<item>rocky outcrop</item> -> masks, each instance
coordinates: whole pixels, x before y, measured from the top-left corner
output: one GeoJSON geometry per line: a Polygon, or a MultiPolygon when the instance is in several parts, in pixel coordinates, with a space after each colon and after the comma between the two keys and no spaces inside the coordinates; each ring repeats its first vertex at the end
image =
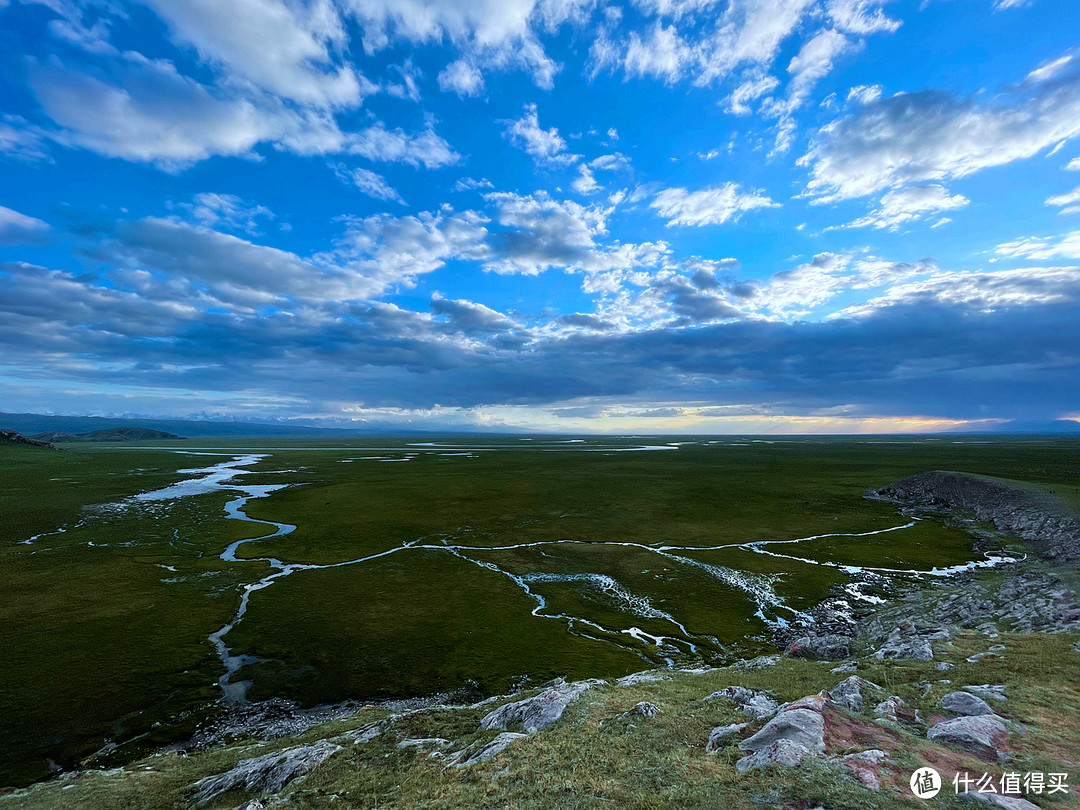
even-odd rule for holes
{"type": "Polygon", "coordinates": [[[858,676],[850,676],[828,692],[828,697],[831,702],[853,712],[861,712],[864,701],[864,690],[881,692],[882,688],[858,676]]]}
{"type": "Polygon", "coordinates": [[[798,765],[806,756],[819,756],[825,753],[825,722],[821,713],[810,708],[805,708],[797,701],[771,719],[760,731],[739,743],[739,748],[751,753],[736,763],[736,768],[741,772],[771,764],[798,765]]]}
{"type": "Polygon", "coordinates": [[[729,699],[737,710],[751,715],[756,719],[761,720],[773,716],[779,707],[779,703],[770,697],[767,693],[738,686],[724,688],[705,697],[705,701],[723,698],[729,699]]]}
{"type": "Polygon", "coordinates": [[[605,681],[593,679],[571,683],[566,682],[560,679],[547,689],[536,696],[504,705],[486,715],[481,722],[481,728],[487,730],[507,730],[514,727],[520,727],[526,733],[532,733],[550,726],[559,720],[569,703],[590,689],[606,685],[605,681]]]}
{"type": "Polygon", "coordinates": [[[1059,562],[1080,562],[1080,518],[1070,512],[1060,500],[1050,493],[1032,488],[1021,488],[991,478],[944,471],[933,471],[915,475],[868,493],[869,497],[914,507],[937,511],[963,510],[982,520],[991,521],[999,531],[1027,540],[1038,554],[1046,559],[1059,562]]]}
{"type": "Polygon", "coordinates": [[[787,646],[785,652],[788,656],[795,657],[809,658],[819,660],[842,660],[850,656],[850,650],[851,638],[837,634],[830,634],[820,635],[806,634],[793,639],[787,646]]]}
{"type": "Polygon", "coordinates": [[[742,723],[715,727],[711,730],[706,748],[710,752],[717,750],[724,745],[726,741],[734,737],[747,727],[749,723],[742,723]]]}
{"type": "Polygon", "coordinates": [[[966,691],[956,691],[946,694],[940,701],[941,707],[950,713],[961,716],[977,716],[994,714],[993,710],[988,703],[979,697],[966,691]]]}
{"type": "Polygon", "coordinates": [[[466,767],[489,760],[504,750],[516,741],[527,737],[527,734],[511,732],[503,732],[469,756],[466,751],[458,752],[457,757],[466,757],[456,764],[460,767],[466,767]]]}
{"type": "Polygon", "coordinates": [[[995,761],[1007,742],[1008,728],[1004,720],[993,714],[978,716],[964,716],[938,723],[929,729],[927,736],[929,740],[971,752],[988,761],[995,761]]]}
{"type": "Polygon", "coordinates": [[[196,783],[193,799],[197,803],[206,803],[223,794],[236,789],[254,793],[276,793],[286,785],[308,774],[334,753],[340,750],[339,746],[324,740],[313,745],[290,748],[280,752],[245,760],[225,773],[203,779],[196,783]]]}
{"type": "Polygon", "coordinates": [[[0,446],[5,445],[23,445],[43,448],[48,449],[59,449],[47,441],[25,436],[15,431],[14,430],[0,430],[0,446]]]}
{"type": "Polygon", "coordinates": [[[626,713],[629,716],[635,716],[643,718],[651,718],[660,714],[661,710],[653,703],[643,701],[636,704],[630,711],[626,713]]]}

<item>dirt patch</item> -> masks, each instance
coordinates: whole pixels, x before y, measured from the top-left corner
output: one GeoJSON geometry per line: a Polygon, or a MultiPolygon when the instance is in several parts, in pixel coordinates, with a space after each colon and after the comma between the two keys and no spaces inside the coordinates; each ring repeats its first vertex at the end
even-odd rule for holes
{"type": "Polygon", "coordinates": [[[893,751],[903,746],[902,734],[896,730],[865,721],[858,720],[846,715],[832,707],[826,707],[822,713],[825,720],[825,736],[826,750],[831,751],[862,750],[875,748],[887,751],[893,751]]]}

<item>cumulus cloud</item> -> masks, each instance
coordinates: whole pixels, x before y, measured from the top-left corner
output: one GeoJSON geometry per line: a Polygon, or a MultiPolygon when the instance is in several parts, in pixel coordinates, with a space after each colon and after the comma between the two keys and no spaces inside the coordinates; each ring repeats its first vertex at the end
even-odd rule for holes
{"type": "Polygon", "coordinates": [[[483,178],[477,179],[469,177],[463,177],[456,180],[453,190],[458,192],[474,190],[489,189],[495,188],[489,179],[483,178]]]}
{"type": "Polygon", "coordinates": [[[507,316],[485,305],[462,299],[449,299],[436,292],[431,299],[430,306],[433,313],[445,317],[448,323],[456,329],[469,333],[489,334],[508,331],[519,325],[507,316]]]}
{"type": "Polygon", "coordinates": [[[947,92],[935,90],[899,94],[870,101],[824,127],[807,154],[798,161],[811,169],[807,192],[821,202],[860,197],[902,185],[962,177],[984,169],[1027,158],[1080,134],[1080,65],[1071,53],[1064,65],[1048,74],[1030,76],[1018,86],[1007,88],[992,99],[958,98],[947,92]]]}
{"type": "Polygon", "coordinates": [[[779,207],[777,203],[760,191],[743,191],[737,183],[729,182],[721,186],[692,192],[680,187],[665,189],[656,194],[650,205],[662,217],[668,220],[667,225],[688,225],[697,226],[721,224],[737,219],[743,212],[760,208],[779,207]]]}
{"type": "Polygon", "coordinates": [[[663,17],[673,17],[673,24],[666,26],[659,20],[643,35],[635,30],[624,35],[612,24],[600,31],[590,51],[594,74],[607,70],[622,70],[629,76],[650,76],[670,82],[690,77],[696,85],[706,86],[727,77],[738,68],[766,67],[773,62],[782,42],[794,32],[807,13],[816,5],[815,0],[735,0],[726,6],[722,14],[716,16],[713,3],[654,5],[648,10],[663,17]]]}
{"type": "Polygon", "coordinates": [[[335,64],[332,56],[346,45],[345,28],[334,5],[324,1],[303,5],[288,4],[279,0],[233,0],[227,4],[208,0],[143,0],[166,22],[173,37],[180,43],[193,46],[206,61],[225,67],[232,81],[246,81],[279,97],[305,104],[321,106],[353,106],[376,88],[348,64],[335,64]]]}
{"type": "Polygon", "coordinates": [[[41,220],[0,205],[0,243],[5,245],[42,242],[50,229],[48,224],[41,220]]]}
{"type": "Polygon", "coordinates": [[[362,168],[349,168],[340,164],[333,165],[337,177],[345,182],[356,187],[360,192],[372,198],[405,204],[405,202],[396,190],[392,188],[383,176],[370,170],[362,168]]]}
{"type": "Polygon", "coordinates": [[[1056,238],[1048,237],[1029,237],[1000,244],[996,247],[995,251],[998,256],[1009,258],[1021,258],[1041,261],[1057,258],[1080,259],[1080,229],[1056,238]]]}
{"type": "Polygon", "coordinates": [[[965,307],[988,311],[1007,307],[1040,306],[1075,301],[1080,295],[1080,267],[1041,267],[991,272],[957,272],[936,274],[924,280],[894,286],[886,295],[838,312],[837,317],[862,317],[880,308],[889,306],[927,304],[965,307]]]}
{"type": "Polygon", "coordinates": [[[659,21],[643,39],[637,32],[631,32],[623,61],[624,69],[629,76],[660,78],[668,82],[673,82],[682,76],[686,63],[693,59],[693,50],[684,43],[673,26],[665,28],[659,21]]]}
{"type": "Polygon", "coordinates": [[[259,219],[274,219],[274,213],[264,206],[246,201],[234,194],[207,193],[195,194],[192,203],[183,203],[180,207],[189,212],[193,219],[203,226],[239,230],[252,234],[258,233],[259,227],[259,219]]]}
{"type": "Polygon", "coordinates": [[[467,54],[471,64],[501,68],[519,68],[529,72],[537,86],[550,90],[558,66],[546,54],[537,36],[537,30],[553,30],[565,22],[581,21],[591,3],[572,0],[479,0],[467,3],[448,3],[441,0],[345,0],[344,6],[363,28],[363,46],[371,54],[401,40],[420,45],[447,40],[467,54]]]}
{"type": "Polygon", "coordinates": [[[482,94],[485,88],[483,77],[479,69],[463,60],[455,60],[439,73],[437,79],[440,88],[445,92],[453,92],[462,97],[476,96],[482,94]]]}
{"type": "Polygon", "coordinates": [[[667,253],[667,247],[664,243],[620,244],[610,247],[599,245],[595,238],[606,233],[606,220],[609,210],[596,205],[585,206],[572,201],[558,201],[543,193],[528,195],[498,192],[486,195],[486,199],[496,207],[495,220],[501,229],[493,230],[488,240],[491,256],[485,263],[486,269],[502,274],[536,275],[550,268],[561,268],[591,272],[655,264],[667,253]]]}
{"type": "Polygon", "coordinates": [[[746,80],[737,86],[726,100],[727,110],[733,114],[741,116],[750,114],[752,110],[748,104],[770,93],[778,87],[780,81],[771,75],[763,74],[746,80]]]}
{"type": "Polygon", "coordinates": [[[946,189],[939,185],[914,186],[891,191],[882,197],[880,206],[865,216],[853,221],[846,226],[852,228],[867,227],[895,230],[902,226],[942,211],[959,209],[969,205],[969,200],[961,195],[950,195],[946,189]]]}
{"type": "Polygon", "coordinates": [[[577,161],[579,156],[568,153],[566,142],[554,127],[544,130],[539,124],[537,107],[535,103],[525,104],[523,116],[519,119],[501,122],[506,126],[506,135],[514,145],[522,149],[539,162],[546,163],[565,164],[577,161]]]}
{"type": "Polygon", "coordinates": [[[596,192],[602,188],[595,178],[588,165],[582,164],[578,167],[578,176],[571,184],[573,189],[581,194],[590,194],[596,192]]]}

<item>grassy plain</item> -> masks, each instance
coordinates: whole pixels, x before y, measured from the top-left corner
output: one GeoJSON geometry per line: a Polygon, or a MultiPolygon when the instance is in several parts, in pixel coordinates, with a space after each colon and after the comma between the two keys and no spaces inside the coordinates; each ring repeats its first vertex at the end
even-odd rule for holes
{"type": "MultiPolygon", "coordinates": [[[[274,556],[285,562],[335,565],[409,544],[471,546],[466,559],[443,550],[412,549],[360,564],[298,572],[253,595],[248,616],[227,638],[235,650],[263,659],[243,670],[255,698],[279,695],[311,703],[347,698],[401,697],[465,687],[496,694],[526,676],[536,683],[554,675],[616,676],[657,663],[657,648],[619,632],[633,626],[655,635],[673,634],[667,619],[627,613],[625,604],[573,574],[605,575],[708,641],[699,650],[710,661],[765,648],[767,631],[747,593],[700,568],[627,543],[697,547],[678,556],[762,577],[791,608],[805,610],[845,576],[836,568],[771,557],[736,547],[707,551],[712,546],[884,529],[904,523],[893,507],[861,498],[864,490],[926,469],[948,469],[1017,479],[1070,496],[1080,468],[1077,440],[1026,438],[796,439],[771,442],[690,439],[592,440],[586,444],[559,444],[543,439],[456,437],[443,448],[412,446],[414,440],[337,442],[267,440],[161,443],[153,447],[72,445],[64,453],[25,448],[0,448],[0,785],[20,784],[46,775],[49,759],[67,767],[110,741],[157,742],[186,733],[211,705],[221,665],[206,637],[234,615],[241,587],[271,572],[265,562],[226,563],[217,557],[229,542],[265,533],[261,525],[225,519],[222,507],[233,495],[219,492],[133,510],[97,507],[186,478],[178,470],[219,460],[171,452],[171,448],[228,453],[246,450],[268,453],[242,481],[292,485],[246,506],[248,516],[297,525],[292,535],[241,546],[240,557],[274,556]],[[564,577],[529,585],[547,600],[545,611],[592,620],[607,632],[531,614],[537,603],[511,578],[539,573],[564,577]],[[675,451],[615,452],[618,447],[689,440],[675,451]],[[27,545],[20,541],[62,528],[27,545]]],[[[924,569],[972,560],[970,536],[924,521],[911,529],[865,537],[834,537],[769,548],[813,561],[924,569]]]]}

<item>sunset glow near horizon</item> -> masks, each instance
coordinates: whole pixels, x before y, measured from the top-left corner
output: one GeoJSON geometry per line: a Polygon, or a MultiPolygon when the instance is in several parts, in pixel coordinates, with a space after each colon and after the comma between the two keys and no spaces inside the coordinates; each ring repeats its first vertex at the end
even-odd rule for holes
{"type": "Polygon", "coordinates": [[[619,5],[581,0],[144,0],[0,0],[0,411],[279,420],[343,427],[662,433],[874,433],[967,430],[1080,419],[1080,28],[1073,0],[644,0],[619,5]]]}

